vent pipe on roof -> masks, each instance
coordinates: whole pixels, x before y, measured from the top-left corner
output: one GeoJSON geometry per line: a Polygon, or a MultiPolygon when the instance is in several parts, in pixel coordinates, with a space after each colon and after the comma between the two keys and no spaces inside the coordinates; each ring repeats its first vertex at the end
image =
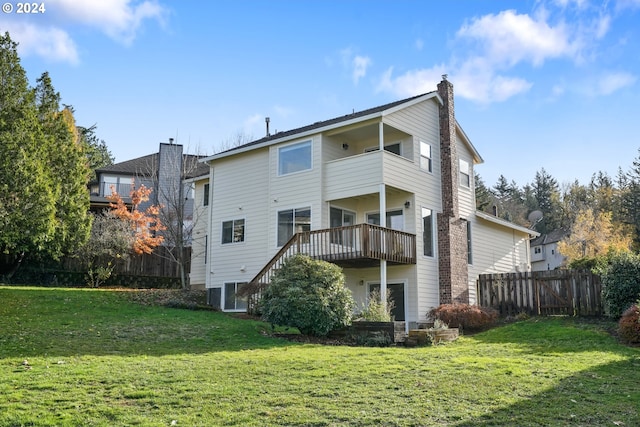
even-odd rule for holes
{"type": "Polygon", "coordinates": [[[266,135],[267,137],[270,136],[269,123],[270,125],[270,119],[269,117],[265,117],[266,129],[266,135]]]}
{"type": "Polygon", "coordinates": [[[173,145],[174,139],[175,138],[169,138],[168,140],[170,145],[173,145]]]}

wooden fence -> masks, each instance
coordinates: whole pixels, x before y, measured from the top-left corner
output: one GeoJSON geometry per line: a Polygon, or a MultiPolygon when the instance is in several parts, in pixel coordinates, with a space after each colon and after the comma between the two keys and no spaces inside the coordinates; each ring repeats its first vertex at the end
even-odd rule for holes
{"type": "MultiPolygon", "coordinates": [[[[157,246],[152,254],[132,254],[124,260],[115,263],[114,273],[121,275],[147,276],[164,277],[179,277],[180,273],[178,263],[174,262],[170,251],[174,250],[164,246],[157,246]]],[[[67,258],[64,261],[64,268],[73,271],[82,271],[83,269],[80,261],[76,258],[67,258]]],[[[185,274],[188,274],[190,269],[191,247],[183,248],[184,252],[183,256],[187,261],[185,274]]]]}
{"type": "Polygon", "coordinates": [[[480,275],[477,284],[477,292],[478,304],[484,307],[490,307],[498,310],[501,316],[512,316],[523,312],[532,315],[566,315],[599,316],[604,314],[602,298],[602,287],[600,277],[588,271],[574,270],[554,270],[548,271],[480,275]]]}

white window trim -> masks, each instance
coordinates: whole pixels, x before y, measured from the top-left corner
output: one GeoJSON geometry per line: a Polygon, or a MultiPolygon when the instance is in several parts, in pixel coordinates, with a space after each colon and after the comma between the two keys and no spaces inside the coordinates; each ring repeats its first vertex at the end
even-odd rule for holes
{"type": "Polygon", "coordinates": [[[419,145],[418,149],[419,157],[419,166],[421,170],[431,174],[433,174],[433,147],[431,144],[421,140],[419,140],[419,145]],[[430,153],[430,157],[423,156],[422,153],[422,144],[426,144],[429,148],[430,153]],[[422,167],[422,158],[424,157],[429,159],[429,163],[430,167],[429,169],[426,169],[422,167]]]}
{"type": "MultiPolygon", "coordinates": [[[[224,312],[246,312],[246,309],[240,309],[236,308],[232,309],[226,309],[226,285],[233,283],[237,292],[238,285],[245,284],[249,283],[246,281],[236,281],[230,280],[222,282],[221,293],[221,307],[224,312]]],[[[237,297],[234,305],[237,306],[237,297]]]]}
{"type": "Polygon", "coordinates": [[[422,209],[427,209],[431,211],[431,219],[432,233],[431,238],[432,242],[432,249],[433,255],[424,255],[424,245],[421,253],[422,257],[428,259],[433,259],[437,257],[437,237],[436,235],[437,231],[436,216],[436,212],[434,209],[422,206],[421,205],[420,214],[420,220],[422,232],[424,236],[424,223],[422,213],[422,209]]]}
{"type": "Polygon", "coordinates": [[[220,246],[237,245],[241,245],[246,242],[247,230],[247,221],[245,217],[237,217],[235,218],[227,219],[220,221],[220,237],[219,244],[220,246]],[[224,243],[223,240],[224,226],[224,222],[234,222],[240,220],[244,220],[243,240],[239,242],[233,242],[224,243]]]}
{"type": "Polygon", "coordinates": [[[284,145],[279,146],[276,148],[277,164],[277,176],[280,177],[289,176],[293,175],[307,172],[313,170],[313,139],[308,139],[306,140],[298,141],[284,145]],[[293,146],[298,145],[302,145],[305,144],[309,144],[311,149],[310,158],[310,167],[307,169],[303,169],[298,171],[286,173],[281,173],[280,154],[282,149],[293,146]]]}
{"type": "MultiPolygon", "coordinates": [[[[408,284],[409,282],[407,278],[397,279],[387,278],[387,285],[399,284],[403,285],[404,308],[405,322],[408,322],[409,314],[408,284]]],[[[367,307],[369,303],[369,298],[371,291],[371,285],[376,285],[380,286],[380,280],[373,280],[371,281],[367,281],[365,285],[366,287],[366,296],[365,296],[367,307]]],[[[387,290],[388,293],[388,287],[387,290]]]]}
{"type": "MultiPolygon", "coordinates": [[[[278,245],[278,240],[279,218],[279,213],[284,211],[293,210],[294,212],[294,222],[295,220],[295,210],[308,208],[310,212],[310,227],[313,231],[313,212],[312,203],[307,203],[309,204],[304,204],[291,207],[277,208],[275,215],[275,240],[276,248],[280,248],[283,246],[278,245]]],[[[295,222],[294,227],[295,229],[295,222]]]]}
{"type": "Polygon", "coordinates": [[[467,189],[471,189],[473,181],[472,180],[472,170],[471,163],[468,161],[464,159],[459,159],[459,172],[458,181],[459,187],[467,189]],[[466,170],[467,168],[465,175],[468,176],[469,180],[469,185],[466,185],[462,184],[461,175],[463,174],[462,170],[463,162],[467,165],[466,170]]]}
{"type": "Polygon", "coordinates": [[[328,219],[329,223],[327,228],[330,228],[331,224],[330,222],[331,220],[331,209],[333,208],[341,210],[343,213],[343,218],[345,212],[352,214],[353,214],[355,222],[354,226],[356,223],[357,225],[357,212],[337,205],[329,204],[329,212],[328,219]]]}
{"type": "MultiPolygon", "coordinates": [[[[402,219],[403,223],[402,225],[402,229],[396,231],[405,231],[406,229],[407,224],[406,223],[407,215],[405,214],[404,207],[397,207],[395,208],[391,207],[393,208],[388,208],[385,213],[386,213],[387,218],[389,212],[400,211],[402,212],[402,219]]],[[[368,211],[364,213],[364,219],[365,223],[369,224],[368,220],[368,216],[371,214],[380,214],[379,210],[375,210],[373,211],[368,211]]],[[[382,226],[386,228],[386,222],[385,225],[380,224],[380,226],[382,226]]]]}

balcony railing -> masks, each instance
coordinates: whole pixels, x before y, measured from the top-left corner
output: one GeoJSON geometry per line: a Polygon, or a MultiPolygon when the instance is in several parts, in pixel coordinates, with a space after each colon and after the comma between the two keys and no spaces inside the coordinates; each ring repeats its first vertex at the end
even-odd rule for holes
{"type": "Polygon", "coordinates": [[[283,264],[288,257],[298,254],[304,254],[316,259],[320,259],[340,265],[354,268],[375,266],[376,261],[385,260],[392,264],[416,264],[416,236],[413,234],[369,224],[356,225],[296,233],[250,282],[244,287],[241,296],[248,297],[248,311],[252,312],[262,291],[270,284],[272,276],[283,264]]]}
{"type": "Polygon", "coordinates": [[[113,194],[114,192],[120,195],[124,198],[129,198],[132,187],[132,184],[128,183],[121,183],[119,184],[103,182],[98,184],[93,184],[91,187],[91,196],[106,197],[113,194]]]}

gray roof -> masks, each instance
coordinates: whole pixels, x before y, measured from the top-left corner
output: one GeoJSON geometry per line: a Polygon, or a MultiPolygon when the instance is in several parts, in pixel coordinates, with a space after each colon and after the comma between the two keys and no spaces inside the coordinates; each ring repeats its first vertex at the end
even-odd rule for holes
{"type": "Polygon", "coordinates": [[[379,106],[327,120],[317,122],[298,128],[269,135],[262,138],[221,152],[216,155],[242,149],[255,145],[259,145],[269,141],[287,137],[293,135],[300,134],[342,122],[355,119],[384,111],[397,106],[427,95],[437,92],[433,91],[379,106]]]}
{"type": "Polygon", "coordinates": [[[570,233],[566,229],[559,228],[547,234],[543,234],[531,241],[530,246],[537,246],[549,244],[559,242],[564,237],[570,233]]]}
{"type": "MultiPolygon", "coordinates": [[[[155,174],[158,162],[158,153],[152,154],[102,167],[96,170],[97,174],[113,173],[117,174],[141,176],[150,176],[155,174]]],[[[185,178],[188,179],[209,174],[209,166],[198,161],[206,156],[202,156],[189,154],[183,154],[183,161],[188,164],[185,168],[187,172],[185,178]]]]}

